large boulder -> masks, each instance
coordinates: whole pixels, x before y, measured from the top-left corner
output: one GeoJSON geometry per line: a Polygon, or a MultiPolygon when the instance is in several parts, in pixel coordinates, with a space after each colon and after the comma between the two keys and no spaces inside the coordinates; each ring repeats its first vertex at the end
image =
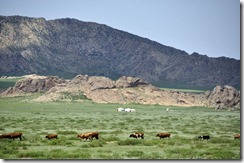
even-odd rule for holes
{"type": "Polygon", "coordinates": [[[140,85],[148,85],[148,83],[139,78],[135,77],[129,77],[123,76],[117,80],[116,83],[116,87],[119,88],[125,88],[132,87],[136,87],[140,85]]]}
{"type": "Polygon", "coordinates": [[[99,89],[111,89],[116,87],[115,84],[115,82],[114,81],[110,79],[105,77],[96,76],[93,76],[89,77],[88,81],[89,89],[92,91],[99,89]]]}
{"type": "Polygon", "coordinates": [[[77,76],[73,78],[70,82],[70,85],[75,85],[83,87],[83,90],[87,90],[92,91],[99,89],[111,89],[116,87],[114,81],[106,77],[100,76],[95,76],[81,75],[77,75],[77,76]]]}
{"type": "Polygon", "coordinates": [[[46,77],[42,77],[38,78],[39,77],[31,78],[31,77],[18,80],[14,86],[9,88],[0,95],[18,95],[22,93],[36,93],[38,92],[43,93],[48,91],[53,87],[59,84],[67,82],[63,79],[61,79],[56,76],[50,76],[46,77]]]}
{"type": "Polygon", "coordinates": [[[240,91],[236,90],[234,87],[226,85],[222,87],[223,86],[218,85],[212,90],[214,91],[207,91],[205,94],[206,97],[209,101],[210,105],[211,105],[218,109],[226,108],[230,108],[241,105],[240,104],[240,91]]]}
{"type": "Polygon", "coordinates": [[[77,75],[77,76],[73,78],[70,82],[70,84],[84,84],[88,81],[89,77],[88,75],[77,75]]]}

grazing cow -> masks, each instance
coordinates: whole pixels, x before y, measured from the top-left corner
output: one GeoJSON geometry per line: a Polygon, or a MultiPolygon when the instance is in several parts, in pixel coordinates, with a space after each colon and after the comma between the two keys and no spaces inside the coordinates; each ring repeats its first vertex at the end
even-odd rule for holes
{"type": "Polygon", "coordinates": [[[205,138],[206,140],[210,139],[210,136],[209,135],[205,135],[205,136],[202,135],[197,138],[204,140],[205,138]]]}
{"type": "Polygon", "coordinates": [[[48,139],[51,140],[49,139],[54,139],[54,138],[58,139],[58,134],[49,134],[46,136],[44,137],[48,139]]]}
{"type": "Polygon", "coordinates": [[[22,134],[21,132],[14,132],[9,134],[4,134],[0,135],[0,138],[7,138],[15,140],[13,139],[18,138],[19,138],[21,142],[22,138],[25,138],[22,134]]]}
{"type": "Polygon", "coordinates": [[[125,108],[125,110],[123,111],[128,112],[135,112],[137,110],[129,108],[125,108]]]}
{"type": "Polygon", "coordinates": [[[138,138],[136,134],[134,132],[132,135],[131,133],[129,137],[138,138]]]}
{"type": "Polygon", "coordinates": [[[236,134],[235,136],[234,134],[234,139],[240,139],[240,134],[236,134]]]}
{"type": "Polygon", "coordinates": [[[81,139],[82,140],[83,139],[85,139],[88,140],[86,139],[93,140],[94,136],[96,139],[99,139],[98,135],[99,137],[99,133],[97,132],[89,132],[82,134],[78,134],[77,137],[81,139]]]}
{"type": "Polygon", "coordinates": [[[7,138],[11,139],[10,135],[8,134],[2,134],[1,133],[0,138],[7,138]]]}
{"type": "Polygon", "coordinates": [[[87,139],[85,140],[90,139],[91,139],[90,133],[85,133],[83,134],[78,134],[77,137],[81,139],[82,140],[83,139],[87,139]]]}
{"type": "Polygon", "coordinates": [[[121,108],[117,108],[117,111],[120,112],[126,111],[124,110],[126,109],[119,107],[121,108]]]}
{"type": "Polygon", "coordinates": [[[131,112],[136,112],[135,109],[131,109],[130,113],[131,112]]]}
{"type": "Polygon", "coordinates": [[[169,133],[157,133],[156,136],[157,137],[161,138],[159,139],[163,138],[167,138],[168,137],[169,139],[171,134],[169,133]]]}
{"type": "Polygon", "coordinates": [[[99,133],[97,132],[91,132],[91,136],[92,140],[95,136],[96,139],[99,139],[98,135],[99,137],[99,133]]]}
{"type": "Polygon", "coordinates": [[[135,132],[137,133],[130,134],[130,136],[128,137],[132,137],[137,139],[138,138],[144,139],[144,133],[143,133],[135,132]]]}
{"type": "Polygon", "coordinates": [[[131,112],[131,108],[125,108],[125,112],[131,112]]]}

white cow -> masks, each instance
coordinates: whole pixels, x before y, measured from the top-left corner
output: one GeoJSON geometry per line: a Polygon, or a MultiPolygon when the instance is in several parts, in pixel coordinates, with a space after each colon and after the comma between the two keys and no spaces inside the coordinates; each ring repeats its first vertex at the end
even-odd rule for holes
{"type": "Polygon", "coordinates": [[[125,112],[131,112],[131,108],[125,108],[125,112]]]}
{"type": "Polygon", "coordinates": [[[131,112],[136,112],[135,109],[131,109],[131,112]]]}
{"type": "Polygon", "coordinates": [[[135,112],[135,109],[127,108],[126,107],[125,112],[135,112]]]}
{"type": "Polygon", "coordinates": [[[121,108],[117,108],[117,111],[120,112],[126,111],[124,110],[126,109],[119,107],[121,108]]]}

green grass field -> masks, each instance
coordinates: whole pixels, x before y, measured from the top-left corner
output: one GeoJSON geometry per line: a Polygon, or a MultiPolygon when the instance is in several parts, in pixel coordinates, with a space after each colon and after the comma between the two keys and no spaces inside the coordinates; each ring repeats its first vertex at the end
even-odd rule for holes
{"type": "Polygon", "coordinates": [[[130,104],[126,105],[112,104],[97,104],[85,99],[83,103],[74,101],[68,102],[52,102],[44,103],[30,102],[29,100],[39,94],[33,96],[8,98],[0,98],[0,133],[8,133],[16,131],[22,131],[25,137],[24,141],[5,139],[0,139],[0,158],[3,159],[99,159],[215,159],[240,159],[240,140],[233,138],[233,134],[240,133],[240,112],[230,112],[225,110],[219,111],[202,107],[192,107],[188,108],[180,107],[167,107],[172,110],[167,113],[166,106],[130,104]],[[89,131],[96,131],[100,132],[100,139],[91,141],[81,141],[77,138],[77,134],[86,132],[89,131]],[[145,133],[145,139],[138,139],[129,138],[129,134],[138,131],[145,133]],[[157,132],[171,132],[172,138],[162,139],[155,137],[157,132]],[[119,107],[125,107],[135,108],[137,112],[128,113],[115,111],[119,107]],[[60,138],[51,140],[45,139],[45,135],[49,133],[58,133],[60,138]],[[197,137],[203,134],[210,134],[211,140],[198,140],[197,137]]]}
{"type": "Polygon", "coordinates": [[[205,92],[205,90],[201,90],[187,89],[180,89],[166,88],[159,88],[162,90],[169,90],[182,92],[191,93],[201,93],[205,92]]]}
{"type": "Polygon", "coordinates": [[[12,78],[8,79],[4,78],[0,78],[0,90],[3,90],[9,87],[10,87],[14,86],[17,80],[22,79],[19,77],[15,77],[17,78],[12,78]]]}

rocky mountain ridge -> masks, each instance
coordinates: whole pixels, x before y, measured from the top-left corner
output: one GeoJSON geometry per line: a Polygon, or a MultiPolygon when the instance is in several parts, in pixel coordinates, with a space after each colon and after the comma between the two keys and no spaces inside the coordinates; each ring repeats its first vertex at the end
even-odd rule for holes
{"type": "Polygon", "coordinates": [[[1,97],[12,96],[17,96],[39,92],[45,93],[42,95],[32,100],[37,102],[58,101],[63,101],[70,100],[69,97],[82,97],[76,99],[82,101],[83,98],[90,99],[97,103],[114,103],[125,104],[129,103],[150,104],[181,106],[203,106],[212,107],[217,109],[226,108],[231,108],[240,109],[240,92],[233,87],[225,85],[223,87],[219,85],[215,87],[212,91],[207,91],[203,93],[188,93],[176,91],[160,89],[150,84],[139,78],[129,77],[123,76],[117,80],[113,80],[106,77],[100,76],[77,75],[76,77],[70,80],[66,80],[53,76],[48,76],[45,78],[31,78],[31,77],[22,79],[16,82],[15,86],[9,88],[4,92],[0,94],[1,97]]]}
{"type": "Polygon", "coordinates": [[[101,24],[89,22],[85,22],[70,18],[51,20],[48,21],[43,18],[34,18],[18,16],[0,16],[0,75],[14,76],[34,73],[40,75],[51,75],[72,78],[79,74],[87,74],[90,76],[106,76],[112,79],[117,79],[122,76],[135,76],[140,78],[157,86],[188,87],[194,87],[211,88],[217,85],[229,85],[235,87],[240,88],[240,60],[237,60],[224,57],[216,58],[210,58],[205,55],[194,53],[190,55],[184,51],[171,47],[163,45],[151,40],[144,38],[101,24]]]}

